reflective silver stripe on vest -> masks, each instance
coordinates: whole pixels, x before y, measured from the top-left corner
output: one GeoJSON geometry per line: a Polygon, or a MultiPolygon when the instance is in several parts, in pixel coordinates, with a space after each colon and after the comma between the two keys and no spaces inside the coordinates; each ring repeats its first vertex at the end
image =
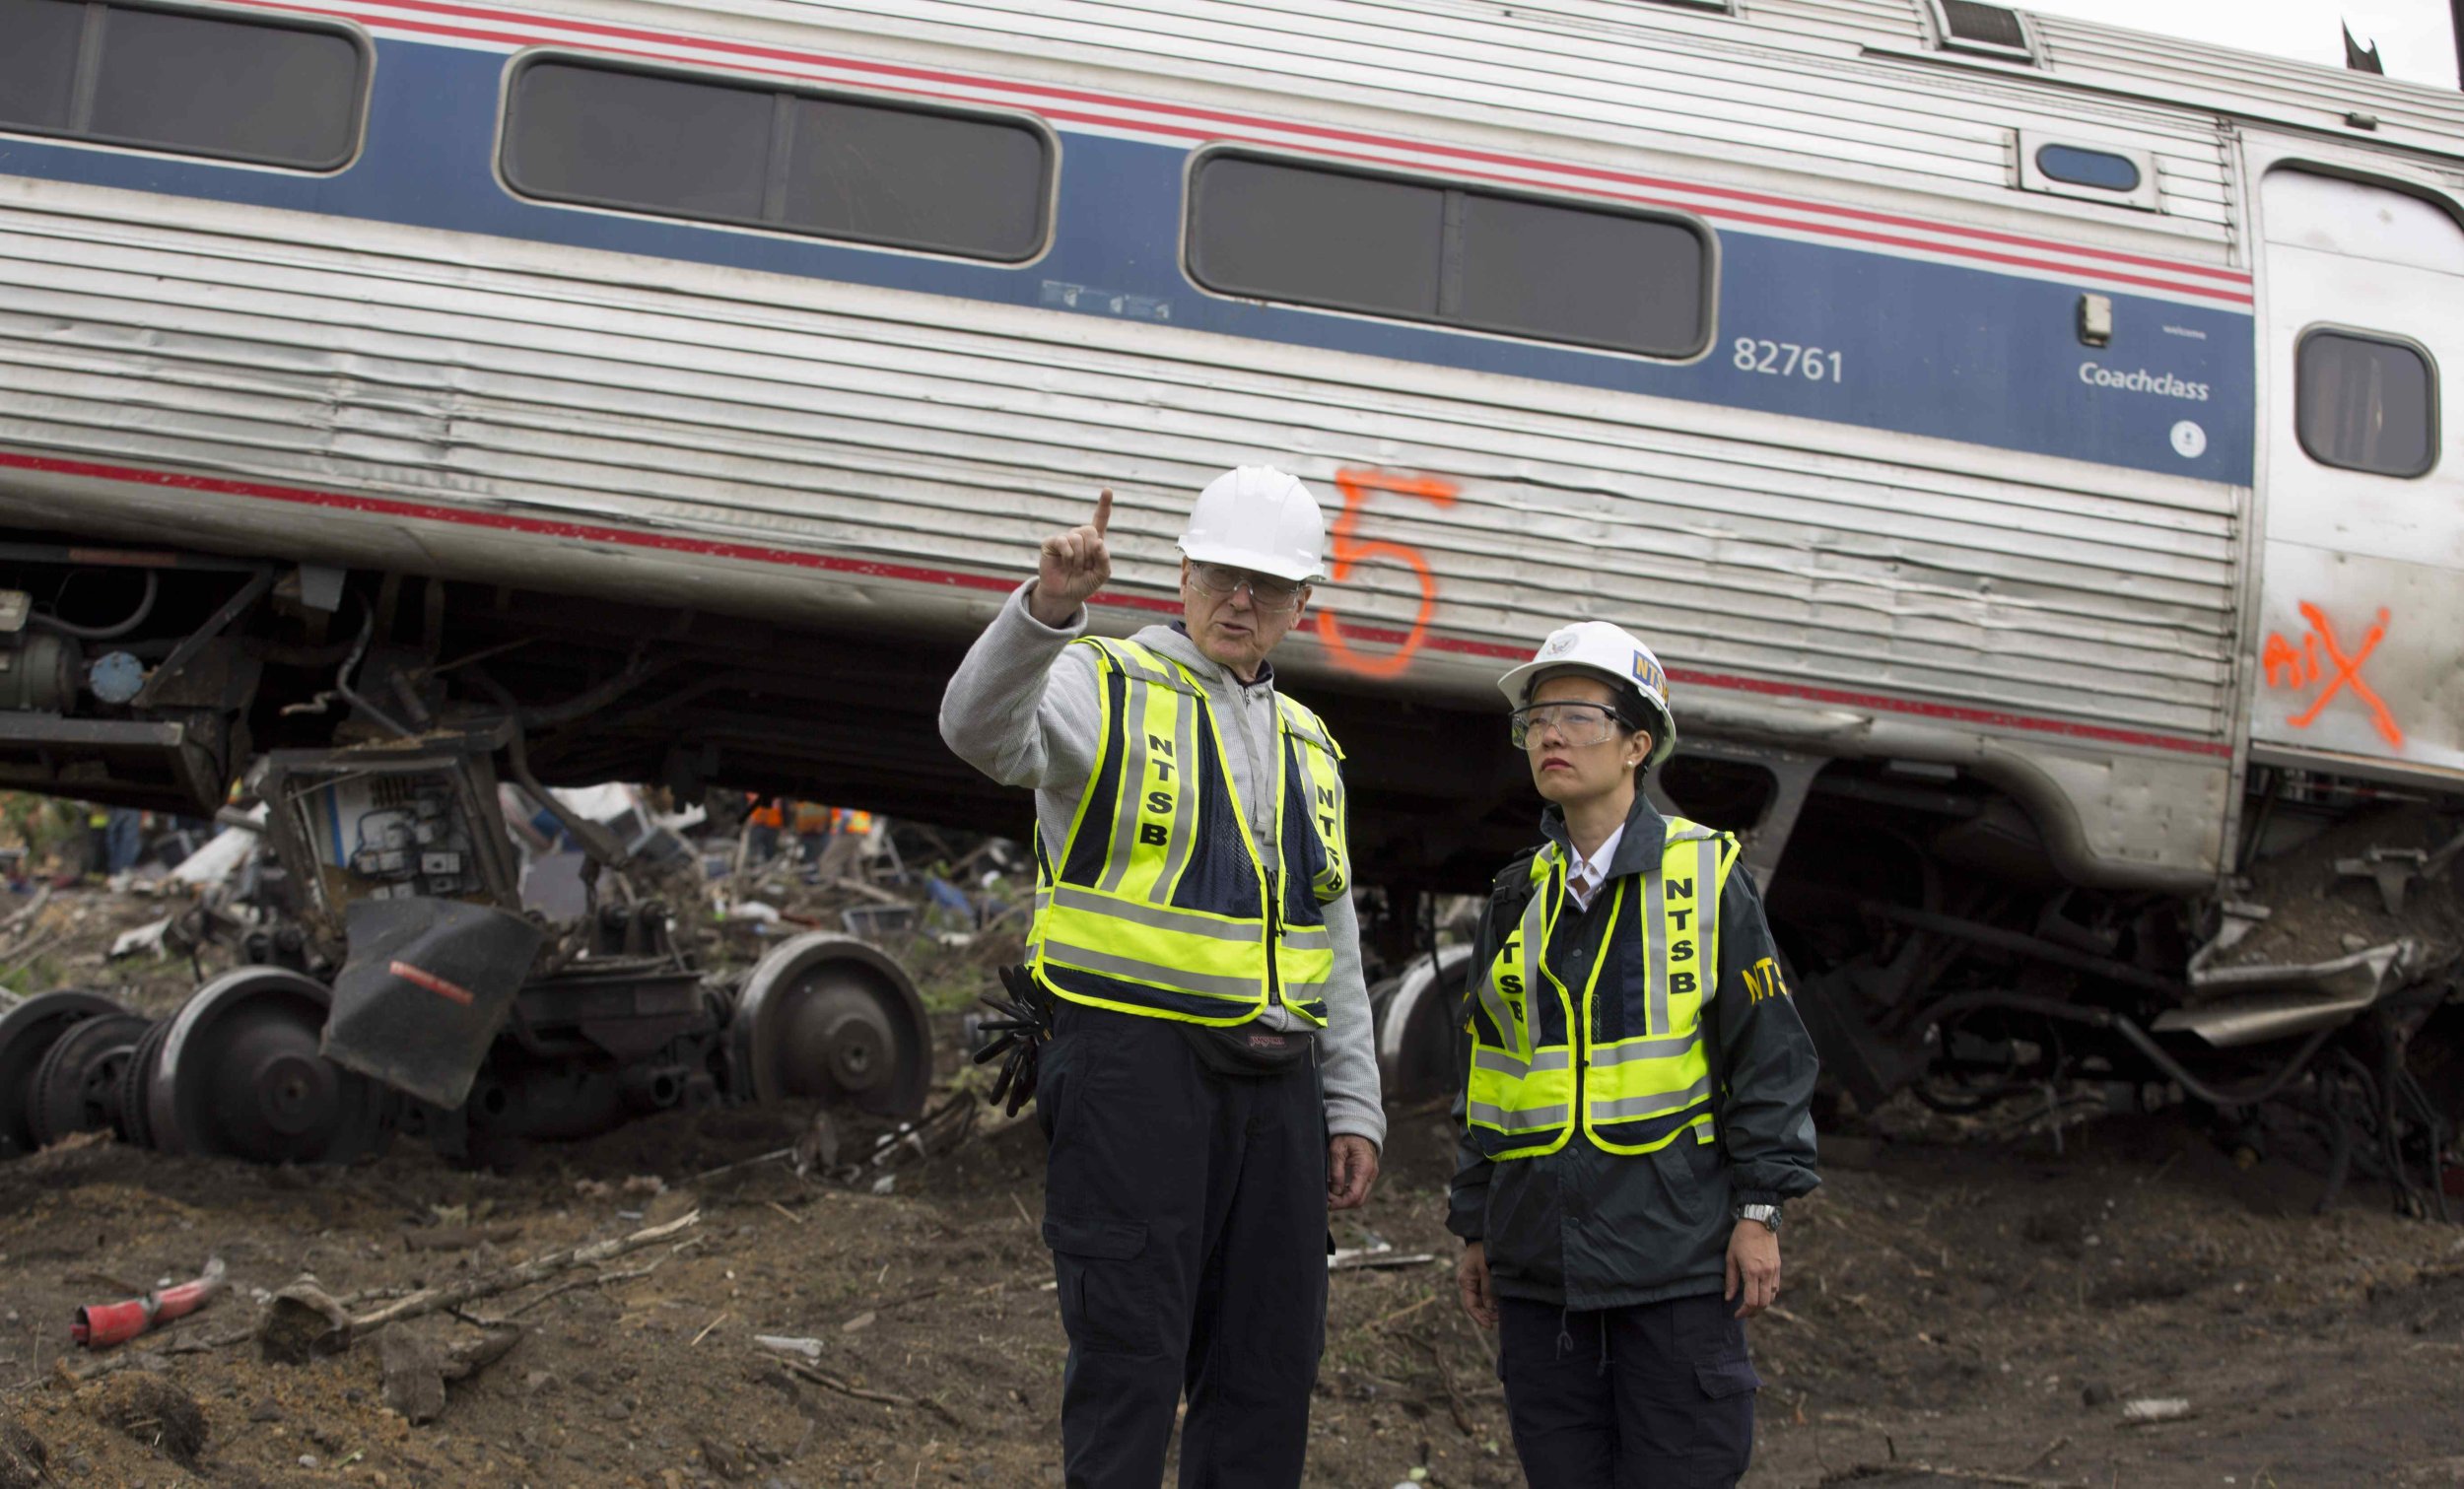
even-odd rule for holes
{"type": "Polygon", "coordinates": [[[1707,1077],[1682,1091],[1643,1096],[1590,1104],[1590,1115],[1595,1119],[1614,1120],[1673,1115],[1708,1098],[1711,1083],[1707,1077]]]}
{"type": "Polygon", "coordinates": [[[1189,692],[1190,688],[1187,682],[1173,673],[1170,669],[1151,666],[1138,657],[1122,649],[1104,645],[1102,650],[1125,674],[1141,682],[1162,686],[1179,692],[1189,692]]]}
{"type": "Polygon", "coordinates": [[[1094,973],[1151,982],[1167,988],[1243,1001],[1257,1001],[1264,995],[1261,983],[1249,979],[1198,974],[1175,968],[1160,966],[1105,951],[1048,941],[1043,945],[1046,959],[1094,973]]]}
{"type": "Polygon", "coordinates": [[[1693,1049],[1696,1042],[1691,1038],[1667,1038],[1624,1042],[1612,1047],[1596,1047],[1591,1050],[1588,1063],[1593,1067],[1611,1066],[1637,1060],[1662,1058],[1683,1055],[1693,1049]]]}
{"type": "Polygon", "coordinates": [[[1717,969],[1712,959],[1716,956],[1716,926],[1719,910],[1718,871],[1722,846],[1718,838],[1705,839],[1698,846],[1697,912],[1697,987],[1702,1004],[1708,1006],[1716,994],[1717,969]]]}
{"type": "Polygon", "coordinates": [[[1665,919],[1665,875],[1661,866],[1655,865],[1644,874],[1645,898],[1642,924],[1645,940],[1650,949],[1647,977],[1646,1034],[1667,1034],[1671,1028],[1669,1008],[1669,934],[1665,919]]]}
{"type": "Polygon", "coordinates": [[[1124,665],[1123,671],[1130,679],[1125,688],[1121,715],[1115,722],[1115,735],[1125,746],[1116,787],[1112,846],[1098,886],[1107,893],[1117,893],[1129,869],[1134,849],[1139,798],[1143,795],[1146,766],[1146,718],[1147,685],[1137,677],[1141,670],[1124,665]]]}
{"type": "Polygon", "coordinates": [[[1520,1077],[1535,1071],[1567,1070],[1571,1065],[1571,1050],[1565,1047],[1552,1047],[1539,1050],[1528,1064],[1507,1051],[1484,1048],[1474,1048],[1473,1065],[1520,1077]]]}
{"type": "MultiPolygon", "coordinates": [[[[1200,783],[1197,778],[1195,730],[1202,703],[1186,701],[1175,709],[1175,759],[1179,781],[1163,869],[1154,883],[1152,896],[1156,904],[1168,904],[1192,854],[1197,835],[1200,783]]],[[[1231,789],[1227,775],[1226,789],[1231,789]]]]}
{"type": "Polygon", "coordinates": [[[1252,942],[1263,940],[1264,926],[1260,921],[1232,922],[1189,912],[1166,909],[1124,899],[1108,898],[1078,886],[1061,884],[1054,891],[1054,901],[1065,909],[1082,911],[1169,931],[1222,940],[1252,942]]]}
{"type": "Polygon", "coordinates": [[[1281,933],[1281,944],[1295,950],[1315,951],[1332,949],[1331,931],[1324,926],[1304,927],[1285,926],[1281,933]]]}
{"type": "Polygon", "coordinates": [[[1570,1120],[1570,1108],[1564,1104],[1509,1112],[1493,1104],[1468,1103],[1468,1115],[1472,1118],[1510,1131],[1566,1126],[1570,1120]]]}

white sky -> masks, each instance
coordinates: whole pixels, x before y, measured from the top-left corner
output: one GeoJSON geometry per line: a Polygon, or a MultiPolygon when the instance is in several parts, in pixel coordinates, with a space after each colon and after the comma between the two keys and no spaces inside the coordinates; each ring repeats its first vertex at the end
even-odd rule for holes
{"type": "Polygon", "coordinates": [[[2349,24],[2356,38],[2365,47],[2375,42],[2389,77],[2448,88],[2457,87],[2457,60],[2446,0],[2014,0],[2021,9],[2188,37],[2340,67],[2344,62],[2339,21],[2349,24]]]}

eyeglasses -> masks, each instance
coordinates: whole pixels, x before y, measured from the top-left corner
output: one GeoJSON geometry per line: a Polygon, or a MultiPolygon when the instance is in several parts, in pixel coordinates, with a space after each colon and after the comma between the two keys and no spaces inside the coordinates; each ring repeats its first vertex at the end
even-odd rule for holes
{"type": "Polygon", "coordinates": [[[1553,735],[1558,743],[1571,747],[1593,746],[1614,738],[1619,726],[1615,711],[1607,706],[1583,703],[1551,703],[1517,709],[1510,715],[1511,738],[1516,747],[1528,747],[1530,742],[1543,735],[1553,735]]]}
{"type": "Polygon", "coordinates": [[[1201,591],[1218,596],[1227,596],[1246,584],[1253,606],[1263,612],[1274,613],[1292,610],[1297,607],[1307,586],[1306,582],[1282,579],[1220,564],[1196,562],[1192,567],[1192,579],[1201,591]]]}

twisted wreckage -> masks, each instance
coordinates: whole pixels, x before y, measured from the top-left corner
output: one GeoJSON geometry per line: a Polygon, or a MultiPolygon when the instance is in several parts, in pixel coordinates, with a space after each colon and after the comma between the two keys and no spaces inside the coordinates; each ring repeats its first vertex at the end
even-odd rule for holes
{"type": "Polygon", "coordinates": [[[2434,1207],[2459,1097],[2452,844],[2464,785],[2464,467],[2446,463],[2438,366],[2464,367],[2464,100],[2449,93],[1959,0],[1766,0],[1747,8],[1570,0],[1505,9],[1348,3],[1191,14],[1089,0],[752,10],[603,0],[27,3],[24,74],[60,81],[0,103],[0,781],[96,800],[211,811],[244,776],[303,896],[301,931],[151,1030],[64,991],[0,1025],[0,1106],[20,1146],[106,1105],[123,1130],[197,1151],[337,1158],[392,1121],[443,1140],[574,1129],[678,1100],[808,1092],[911,1111],[924,1079],[915,999],[885,958],[846,941],[784,950],[738,988],[706,986],[601,842],[605,896],[582,922],[545,931],[513,915],[493,778],[773,790],[983,830],[1027,818],[937,744],[937,687],[1038,538],[1114,487],[1117,583],[1093,612],[1114,633],[1175,608],[1172,526],[1202,474],[1253,458],[1285,463],[1335,508],[1329,578],[1283,671],[1343,741],[1393,1091],[1442,1086],[1462,967],[1422,914],[1529,841],[1529,785],[1498,725],[1493,677],[1578,603],[1648,636],[1667,662],[1684,739],[1658,785],[1691,816],[1743,832],[1829,1070],[1861,1104],[1909,1088],[1953,1108],[2068,1084],[2216,1107],[2236,1131],[2265,1100],[2434,1207]],[[248,58],[174,100],[142,85],[174,31],[248,58]],[[2404,915],[2337,921],[2386,885],[2404,915]]]}

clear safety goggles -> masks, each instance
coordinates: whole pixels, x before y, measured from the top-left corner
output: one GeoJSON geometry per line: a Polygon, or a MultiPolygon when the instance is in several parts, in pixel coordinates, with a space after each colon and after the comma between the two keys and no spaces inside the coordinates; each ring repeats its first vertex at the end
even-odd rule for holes
{"type": "Polygon", "coordinates": [[[1221,564],[1200,562],[1191,565],[1192,581],[1201,591],[1214,596],[1227,596],[1243,586],[1248,588],[1252,605],[1262,612],[1276,613],[1289,611],[1297,607],[1307,586],[1306,581],[1287,580],[1221,564]]]}
{"type": "Polygon", "coordinates": [[[1604,743],[1616,736],[1619,724],[1614,709],[1590,703],[1548,703],[1514,710],[1510,715],[1511,738],[1516,747],[1528,748],[1531,743],[1546,738],[1568,747],[1582,747],[1604,743]]]}

